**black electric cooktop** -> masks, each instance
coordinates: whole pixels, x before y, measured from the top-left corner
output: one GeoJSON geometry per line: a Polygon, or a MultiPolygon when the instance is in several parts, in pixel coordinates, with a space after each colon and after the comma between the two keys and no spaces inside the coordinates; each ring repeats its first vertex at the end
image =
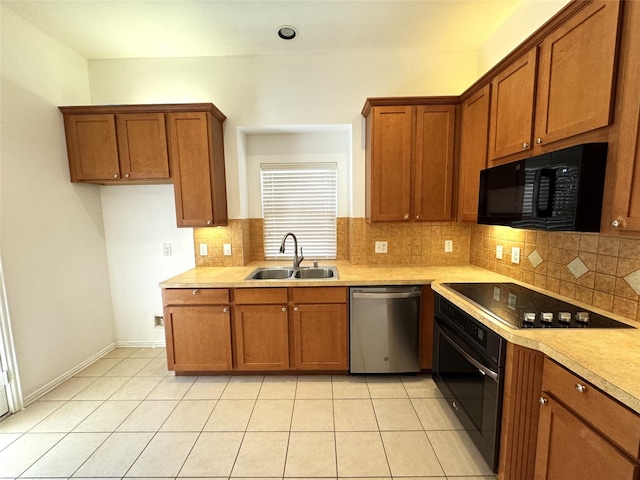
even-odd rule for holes
{"type": "Polygon", "coordinates": [[[497,283],[447,283],[443,285],[465,297],[480,308],[498,320],[513,328],[636,328],[608,317],[513,283],[497,283]]]}

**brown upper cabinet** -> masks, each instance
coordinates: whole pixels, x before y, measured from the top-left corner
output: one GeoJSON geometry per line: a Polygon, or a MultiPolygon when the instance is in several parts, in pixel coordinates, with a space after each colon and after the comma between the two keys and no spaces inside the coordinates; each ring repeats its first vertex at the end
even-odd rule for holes
{"type": "Polygon", "coordinates": [[[480,171],[487,167],[487,153],[490,98],[490,84],[487,84],[468,98],[462,101],[461,110],[460,151],[458,185],[458,221],[477,222],[480,171]]]}
{"type": "Polygon", "coordinates": [[[450,220],[452,216],[453,171],[456,123],[456,104],[459,97],[406,97],[402,98],[368,98],[361,114],[366,118],[365,208],[367,220],[373,222],[412,221],[441,221],[450,220]]]}
{"type": "Polygon", "coordinates": [[[136,113],[117,113],[101,107],[60,107],[64,117],[71,182],[79,182],[104,184],[119,183],[170,183],[169,161],[168,157],[164,114],[160,112],[136,113]]]}
{"type": "Polygon", "coordinates": [[[523,152],[609,125],[612,111],[620,12],[620,1],[593,1],[581,3],[581,8],[544,37],[538,45],[506,66],[492,79],[492,94],[489,151],[489,165],[497,164],[512,160],[508,156],[523,152]]]}

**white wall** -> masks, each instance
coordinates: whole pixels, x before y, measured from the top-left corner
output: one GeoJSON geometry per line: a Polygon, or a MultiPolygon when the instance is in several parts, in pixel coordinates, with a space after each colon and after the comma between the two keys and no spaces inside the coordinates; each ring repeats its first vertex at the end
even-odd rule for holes
{"type": "Polygon", "coordinates": [[[86,103],[90,101],[87,62],[80,56],[52,39],[2,6],[1,52],[2,82],[1,86],[0,215],[0,239],[9,309],[23,391],[26,398],[50,382],[112,344],[115,338],[110,299],[100,195],[97,186],[70,184],[62,117],[58,105],[86,103]]]}

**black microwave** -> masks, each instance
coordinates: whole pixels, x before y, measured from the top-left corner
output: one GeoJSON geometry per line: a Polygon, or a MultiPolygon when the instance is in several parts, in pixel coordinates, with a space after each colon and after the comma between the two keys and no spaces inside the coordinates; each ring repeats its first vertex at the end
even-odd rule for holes
{"type": "Polygon", "coordinates": [[[503,225],[518,228],[564,231],[598,232],[600,227],[607,149],[607,143],[589,143],[575,146],[487,169],[481,170],[478,215],[478,224],[503,225]]]}

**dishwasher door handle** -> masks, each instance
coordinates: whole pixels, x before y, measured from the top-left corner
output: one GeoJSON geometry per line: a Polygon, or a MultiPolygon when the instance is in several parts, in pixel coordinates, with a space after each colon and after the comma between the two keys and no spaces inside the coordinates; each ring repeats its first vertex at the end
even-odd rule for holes
{"type": "Polygon", "coordinates": [[[357,298],[380,299],[401,299],[419,297],[421,296],[421,292],[404,292],[376,293],[356,292],[352,292],[352,298],[357,298]]]}

